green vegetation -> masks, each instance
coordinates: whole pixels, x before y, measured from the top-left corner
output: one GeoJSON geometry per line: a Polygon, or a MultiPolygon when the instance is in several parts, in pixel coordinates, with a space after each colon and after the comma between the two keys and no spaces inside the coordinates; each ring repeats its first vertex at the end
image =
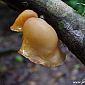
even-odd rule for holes
{"type": "Polygon", "coordinates": [[[62,21],[60,21],[58,25],[58,27],[61,28],[59,29],[63,31],[64,29],[64,22],[62,21]]]}
{"type": "Polygon", "coordinates": [[[76,64],[74,67],[75,69],[79,69],[80,68],[80,64],[76,64]]]}
{"type": "Polygon", "coordinates": [[[16,62],[23,62],[23,58],[21,56],[17,55],[15,58],[16,62]]]}
{"type": "Polygon", "coordinates": [[[79,13],[84,16],[85,16],[85,0],[65,0],[65,2],[73,8],[79,13]]]}
{"type": "Polygon", "coordinates": [[[1,64],[0,65],[0,72],[4,72],[8,69],[7,68],[5,65],[1,64]]]}

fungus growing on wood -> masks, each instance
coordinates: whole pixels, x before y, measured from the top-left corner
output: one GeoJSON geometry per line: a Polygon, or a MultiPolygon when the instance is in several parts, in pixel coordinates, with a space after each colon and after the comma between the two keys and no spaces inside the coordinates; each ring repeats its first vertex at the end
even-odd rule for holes
{"type": "Polygon", "coordinates": [[[46,21],[40,18],[39,19],[37,13],[33,12],[35,11],[30,10],[26,10],[24,11],[18,16],[13,25],[12,27],[11,25],[11,30],[19,32],[22,32],[23,34],[23,39],[21,48],[18,52],[22,55],[29,59],[31,61],[38,64],[41,64],[48,67],[54,67],[60,65],[64,62],[65,58],[65,54],[62,52],[58,46],[58,40],[59,42],[57,34],[53,28],[53,27],[49,25],[46,21]]]}

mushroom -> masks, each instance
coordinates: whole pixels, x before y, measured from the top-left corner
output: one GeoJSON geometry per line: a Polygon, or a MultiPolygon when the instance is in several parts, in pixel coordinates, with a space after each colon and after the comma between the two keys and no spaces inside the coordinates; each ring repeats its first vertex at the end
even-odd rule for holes
{"type": "Polygon", "coordinates": [[[11,30],[19,32],[22,32],[23,34],[23,38],[22,45],[19,51],[18,52],[22,55],[29,59],[31,61],[37,64],[41,64],[48,67],[54,67],[60,65],[64,62],[66,56],[65,55],[60,49],[58,46],[58,42],[59,42],[57,34],[53,28],[53,27],[49,25],[46,21],[40,18],[39,19],[37,13],[33,12],[35,11],[30,10],[26,10],[22,12],[17,18],[14,23],[11,27],[11,30]]]}

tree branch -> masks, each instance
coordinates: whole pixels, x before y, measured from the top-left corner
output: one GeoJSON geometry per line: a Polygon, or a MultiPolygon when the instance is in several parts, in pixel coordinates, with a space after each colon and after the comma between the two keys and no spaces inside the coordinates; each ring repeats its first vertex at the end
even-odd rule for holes
{"type": "Polygon", "coordinates": [[[82,15],[76,14],[78,13],[69,6],[60,0],[2,0],[4,1],[11,7],[18,11],[21,11],[25,9],[31,9],[38,13],[40,15],[44,15],[45,20],[51,25],[52,25],[58,34],[59,38],[64,42],[62,43],[65,43],[69,49],[70,50],[71,50],[84,65],[85,63],[85,17],[81,16],[82,15]]]}

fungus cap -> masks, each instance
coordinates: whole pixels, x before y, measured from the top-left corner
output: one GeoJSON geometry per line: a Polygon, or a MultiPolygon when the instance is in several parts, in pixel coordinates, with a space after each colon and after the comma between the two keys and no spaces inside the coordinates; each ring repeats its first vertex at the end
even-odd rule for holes
{"type": "Polygon", "coordinates": [[[17,18],[14,23],[10,28],[11,28],[11,30],[18,32],[22,32],[22,29],[25,21],[29,18],[34,17],[38,17],[37,13],[31,10],[26,10],[22,12],[17,18]]]}
{"type": "MultiPolygon", "coordinates": [[[[35,17],[31,17],[27,19],[26,18],[26,22],[25,20],[22,27],[23,38],[22,45],[19,51],[18,52],[33,62],[39,64],[41,64],[48,67],[54,67],[60,65],[64,62],[65,58],[65,54],[62,52],[61,51],[58,46],[58,38],[57,34],[53,28],[53,27],[49,25],[46,21],[40,18],[35,17]]],[[[21,20],[21,17],[19,17],[23,15],[20,15],[17,20],[18,22],[20,18],[20,20],[21,20]]],[[[14,28],[12,30],[16,31],[15,29],[17,28],[14,28]]],[[[17,26],[17,24],[14,25],[16,26],[14,27],[18,27],[17,26]]],[[[20,24],[18,24],[19,25],[21,25],[21,23],[20,21],[20,23],[20,24]]],[[[16,23],[16,21],[15,19],[15,24],[16,23]]],[[[25,16],[24,14],[23,16],[25,16]]],[[[19,32],[18,30],[17,32],[19,32]]]]}

